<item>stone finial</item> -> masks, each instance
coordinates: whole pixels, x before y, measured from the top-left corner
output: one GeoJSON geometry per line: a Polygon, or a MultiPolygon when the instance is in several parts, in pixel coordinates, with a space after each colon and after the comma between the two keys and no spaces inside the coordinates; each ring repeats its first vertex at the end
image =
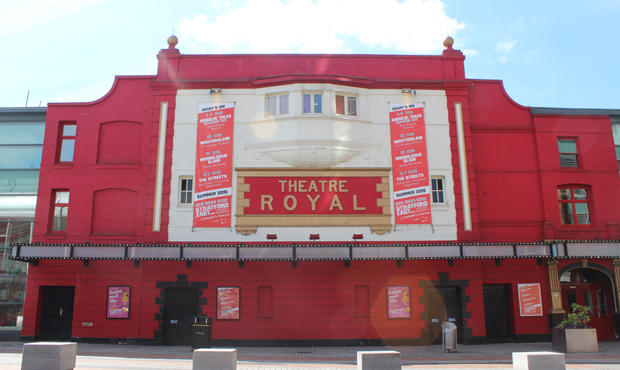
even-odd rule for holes
{"type": "Polygon", "coordinates": [[[453,48],[454,40],[452,37],[448,36],[447,36],[443,43],[443,45],[447,48],[445,49],[452,50],[453,48]]]}
{"type": "Polygon", "coordinates": [[[168,46],[169,44],[169,49],[174,49],[175,47],[178,43],[178,39],[175,35],[171,35],[167,40],[168,46]]]}

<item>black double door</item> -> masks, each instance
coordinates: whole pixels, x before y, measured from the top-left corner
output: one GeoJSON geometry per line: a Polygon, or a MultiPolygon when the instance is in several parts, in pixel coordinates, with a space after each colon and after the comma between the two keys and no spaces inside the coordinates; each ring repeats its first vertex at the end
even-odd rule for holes
{"type": "Polygon", "coordinates": [[[431,344],[442,344],[442,322],[453,322],[457,327],[457,341],[462,344],[462,334],[461,315],[460,288],[452,286],[438,286],[429,292],[429,311],[431,339],[431,344]]]}
{"type": "Polygon", "coordinates": [[[39,340],[52,341],[70,341],[72,334],[73,311],[74,303],[75,287],[69,286],[43,286],[43,292],[41,314],[41,322],[39,340]]]}
{"type": "Polygon", "coordinates": [[[191,333],[194,316],[197,316],[199,312],[198,308],[199,290],[196,288],[165,288],[164,299],[164,337],[163,341],[165,345],[178,346],[186,346],[191,345],[191,333]]]}
{"type": "Polygon", "coordinates": [[[510,291],[510,285],[496,284],[491,285],[483,285],[484,302],[485,312],[485,323],[487,343],[500,343],[513,341],[511,330],[509,305],[510,291]]]}

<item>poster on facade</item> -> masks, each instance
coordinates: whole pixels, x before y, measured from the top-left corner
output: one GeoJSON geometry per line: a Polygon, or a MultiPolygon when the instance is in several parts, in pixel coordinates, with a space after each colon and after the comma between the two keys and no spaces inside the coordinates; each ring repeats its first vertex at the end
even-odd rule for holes
{"type": "Polygon", "coordinates": [[[518,284],[518,290],[520,313],[521,316],[542,316],[543,314],[541,294],[540,288],[540,284],[536,283],[532,284],[518,284]]]}
{"type": "Polygon", "coordinates": [[[107,303],[107,313],[106,317],[110,319],[125,319],[129,318],[130,298],[130,286],[108,286],[107,303]]]}
{"type": "Polygon", "coordinates": [[[217,313],[216,318],[219,320],[240,320],[240,287],[217,287],[217,313]]]}
{"type": "Polygon", "coordinates": [[[198,103],[197,139],[195,181],[194,208],[193,227],[231,227],[232,187],[232,166],[234,122],[234,103],[198,103]]]}
{"type": "Polygon", "coordinates": [[[397,104],[389,103],[389,112],[391,139],[393,189],[395,216],[395,224],[431,224],[431,196],[427,154],[427,145],[423,104],[397,104]]]}
{"type": "Polygon", "coordinates": [[[387,294],[388,300],[388,319],[403,318],[411,318],[410,298],[409,291],[409,286],[388,286],[387,294]]]}

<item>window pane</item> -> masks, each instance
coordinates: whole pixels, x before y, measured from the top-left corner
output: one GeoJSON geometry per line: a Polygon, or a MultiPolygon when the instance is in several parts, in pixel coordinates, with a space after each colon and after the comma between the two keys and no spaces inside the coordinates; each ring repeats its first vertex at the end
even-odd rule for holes
{"type": "Polygon", "coordinates": [[[435,203],[444,203],[443,181],[443,179],[441,178],[432,178],[431,180],[432,194],[432,202],[435,203]]]}
{"type": "Polygon", "coordinates": [[[561,154],[559,155],[560,159],[560,163],[561,167],[578,167],[577,159],[577,155],[575,154],[561,154]]]}
{"type": "Polygon", "coordinates": [[[8,239],[8,243],[26,243],[30,242],[30,238],[31,222],[11,222],[10,227],[8,239]]]}
{"type": "Polygon", "coordinates": [[[338,95],[336,95],[336,114],[340,114],[344,115],[345,114],[344,101],[344,96],[338,95]]]}
{"type": "Polygon", "coordinates": [[[52,231],[65,231],[66,229],[66,220],[68,212],[68,207],[55,207],[54,212],[54,216],[52,228],[52,231]]]}
{"type": "Polygon", "coordinates": [[[571,200],[570,189],[559,189],[557,190],[558,194],[558,199],[561,200],[571,200]]]}
{"type": "Polygon", "coordinates": [[[181,189],[182,191],[186,191],[187,189],[187,179],[182,179],[181,182],[181,189]]]}
{"type": "Polygon", "coordinates": [[[601,290],[597,290],[597,300],[599,311],[602,317],[603,316],[608,316],[607,303],[606,297],[605,295],[605,291],[601,290]]]}
{"type": "Polygon", "coordinates": [[[75,136],[76,132],[76,125],[74,124],[66,124],[68,125],[63,125],[63,133],[62,131],[63,136],[75,136]]]}
{"type": "Polygon", "coordinates": [[[312,113],[311,108],[311,103],[312,105],[311,98],[312,98],[311,94],[303,94],[303,113],[312,113]]]}
{"type": "Polygon", "coordinates": [[[39,169],[42,155],[42,146],[18,146],[4,147],[0,146],[0,169],[39,169]]]}
{"type": "Polygon", "coordinates": [[[591,223],[590,219],[589,206],[587,203],[576,203],[575,206],[576,213],[577,219],[577,224],[585,225],[591,223]]]}
{"type": "Polygon", "coordinates": [[[72,162],[73,159],[75,139],[63,139],[62,142],[60,157],[60,162],[72,162]]]}
{"type": "Polygon", "coordinates": [[[276,115],[277,110],[276,109],[277,101],[277,97],[273,96],[274,97],[268,97],[268,114],[274,116],[272,115],[276,115]]]}
{"type": "Polygon", "coordinates": [[[573,189],[574,198],[577,200],[587,200],[588,198],[586,189],[573,189]]]}
{"type": "Polygon", "coordinates": [[[322,95],[320,94],[314,94],[314,113],[322,113],[322,95]]]}
{"type": "Polygon", "coordinates": [[[281,95],[280,98],[280,114],[288,114],[289,112],[289,96],[287,95],[281,95]]]}
{"type": "Polygon", "coordinates": [[[575,140],[558,140],[558,145],[560,154],[561,153],[577,153],[576,144],[575,140]]]}
{"type": "Polygon", "coordinates": [[[44,135],[44,124],[0,124],[0,144],[42,144],[44,135]]]}
{"type": "Polygon", "coordinates": [[[561,224],[566,225],[570,225],[574,224],[573,219],[573,217],[572,204],[568,203],[560,203],[559,206],[561,218],[561,224]]]}
{"type": "Polygon", "coordinates": [[[34,170],[14,171],[8,170],[10,171],[0,171],[0,193],[4,193],[37,194],[38,182],[39,170],[34,170]]]}
{"type": "Polygon", "coordinates": [[[55,203],[68,203],[69,201],[69,192],[61,191],[57,192],[56,193],[55,203]]]}
{"type": "Polygon", "coordinates": [[[620,124],[613,124],[612,127],[614,142],[614,143],[616,146],[620,146],[620,124]]]}
{"type": "Polygon", "coordinates": [[[357,115],[356,102],[356,97],[348,97],[348,115],[352,116],[356,116],[357,115]]]}
{"type": "Polygon", "coordinates": [[[590,313],[593,314],[594,312],[594,308],[591,291],[589,290],[584,289],[583,291],[584,305],[590,307],[590,313]]]}

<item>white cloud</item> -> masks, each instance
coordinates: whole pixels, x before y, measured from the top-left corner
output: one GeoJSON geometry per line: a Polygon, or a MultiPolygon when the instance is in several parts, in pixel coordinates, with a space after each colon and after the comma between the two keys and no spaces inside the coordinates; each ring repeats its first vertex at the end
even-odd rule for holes
{"type": "Polygon", "coordinates": [[[497,51],[502,54],[506,54],[510,52],[512,50],[516,43],[516,41],[511,39],[510,39],[500,42],[497,43],[496,48],[497,51]]]}
{"type": "Polygon", "coordinates": [[[360,0],[248,0],[241,6],[230,10],[226,13],[211,17],[204,14],[184,19],[179,28],[180,40],[203,51],[219,53],[286,53],[291,52],[314,53],[349,53],[361,46],[379,52],[383,50],[394,50],[398,53],[421,54],[440,51],[447,33],[453,36],[466,26],[446,15],[444,4],[438,0],[384,0],[380,1],[360,0]]]}
{"type": "Polygon", "coordinates": [[[477,50],[473,49],[463,49],[462,52],[468,57],[475,57],[479,54],[477,50]]]}
{"type": "Polygon", "coordinates": [[[503,63],[505,63],[509,60],[507,55],[508,55],[511,50],[512,50],[516,43],[516,41],[511,39],[507,39],[507,40],[500,42],[499,41],[496,45],[496,49],[499,54],[498,60],[503,63]]]}
{"type": "Polygon", "coordinates": [[[33,28],[46,23],[57,21],[64,18],[68,18],[73,15],[93,5],[106,0],[25,0],[27,1],[13,2],[5,1],[0,7],[0,36],[13,34],[33,28]],[[10,7],[6,5],[19,4],[16,6],[10,7]]]}

